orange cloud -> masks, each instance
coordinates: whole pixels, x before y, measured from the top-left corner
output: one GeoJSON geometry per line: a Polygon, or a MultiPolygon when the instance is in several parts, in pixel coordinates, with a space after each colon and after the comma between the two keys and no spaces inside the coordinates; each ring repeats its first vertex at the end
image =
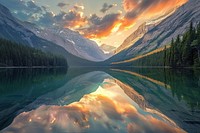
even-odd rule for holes
{"type": "Polygon", "coordinates": [[[125,12],[125,16],[121,16],[121,13],[116,13],[108,14],[102,17],[100,17],[95,14],[94,14],[89,17],[84,17],[83,12],[77,10],[83,10],[84,8],[85,7],[75,5],[73,10],[70,10],[67,14],[63,15],[65,26],[63,27],[67,28],[70,28],[78,31],[84,36],[87,38],[94,39],[100,39],[109,36],[110,34],[127,30],[133,27],[137,22],[138,21],[142,20],[143,21],[149,21],[156,18],[163,16],[168,12],[173,10],[171,9],[175,9],[180,6],[187,2],[189,0],[123,0],[122,4],[125,12]]]}
{"type": "Polygon", "coordinates": [[[124,11],[125,9],[126,13],[123,19],[123,23],[120,29],[128,28],[132,26],[136,21],[142,18],[142,19],[146,19],[146,21],[147,21],[153,17],[158,17],[163,15],[167,12],[180,6],[186,3],[189,0],[124,0],[123,3],[124,11]]]}
{"type": "Polygon", "coordinates": [[[182,5],[188,1],[189,0],[147,0],[149,1],[143,0],[123,0],[123,7],[126,13],[124,14],[126,15],[120,18],[119,17],[121,16],[118,16],[115,20],[106,22],[109,25],[105,25],[104,28],[98,25],[93,27],[92,26],[90,27],[95,29],[91,30],[88,30],[88,29],[83,32],[83,34],[85,37],[94,39],[95,38],[100,38],[108,36],[112,33],[115,32],[127,30],[133,27],[137,21],[141,19],[145,19],[146,21],[150,20],[155,17],[163,16],[165,13],[182,5]],[[101,27],[102,28],[97,28],[97,27],[101,27]]]}
{"type": "Polygon", "coordinates": [[[121,24],[118,31],[122,31],[127,30],[131,28],[135,25],[137,18],[131,19],[130,19],[125,18],[121,19],[121,24]]]}
{"type": "Polygon", "coordinates": [[[71,10],[65,17],[64,15],[65,21],[65,27],[69,28],[73,28],[74,29],[79,28],[86,25],[88,22],[86,17],[83,17],[83,13],[81,12],[79,12],[71,10]]]}
{"type": "Polygon", "coordinates": [[[103,16],[105,17],[99,17],[95,14],[93,14],[89,19],[88,17],[89,26],[86,28],[81,29],[79,30],[85,37],[93,39],[96,38],[100,38],[105,37],[109,35],[114,31],[116,31],[115,27],[119,27],[120,23],[121,23],[120,16],[122,14],[118,13],[112,13],[114,14],[110,14],[103,16]]]}
{"type": "Polygon", "coordinates": [[[133,10],[137,5],[138,7],[138,2],[134,0],[124,0],[123,3],[123,7],[126,12],[129,11],[133,10]]]}
{"type": "Polygon", "coordinates": [[[122,24],[118,21],[115,22],[110,25],[106,27],[104,28],[106,29],[97,29],[91,32],[85,32],[83,35],[88,38],[92,38],[90,39],[95,38],[101,38],[109,36],[112,32],[113,31],[117,31],[114,29],[120,26],[118,25],[122,24]]]}
{"type": "Polygon", "coordinates": [[[187,0],[169,0],[167,1],[163,1],[159,3],[154,6],[150,7],[146,12],[145,10],[144,16],[147,16],[148,18],[153,17],[158,15],[162,15],[167,12],[173,9],[175,9],[180,6],[186,3],[187,2],[189,1],[187,0]]]}
{"type": "Polygon", "coordinates": [[[71,21],[66,21],[66,23],[64,27],[65,28],[69,28],[74,29],[82,27],[86,24],[87,24],[87,20],[83,18],[79,19],[71,21]]]}

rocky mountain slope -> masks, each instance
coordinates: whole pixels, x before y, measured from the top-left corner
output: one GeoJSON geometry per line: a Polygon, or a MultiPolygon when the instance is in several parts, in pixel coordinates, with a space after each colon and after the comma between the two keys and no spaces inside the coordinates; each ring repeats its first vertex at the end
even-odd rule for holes
{"type": "Polygon", "coordinates": [[[13,41],[18,43],[23,44],[36,48],[40,49],[44,51],[49,52],[56,54],[62,55],[62,56],[66,57],[67,60],[69,65],[72,66],[76,66],[97,65],[97,63],[86,60],[83,59],[73,55],[60,46],[56,45],[56,44],[49,41],[41,38],[37,36],[31,31],[21,24],[24,23],[20,21],[14,17],[12,15],[8,9],[2,5],[0,3],[0,38],[2,38],[13,41]]]}
{"type": "Polygon", "coordinates": [[[48,28],[42,29],[38,27],[37,26],[27,22],[21,24],[30,30],[34,33],[39,37],[52,42],[62,47],[70,53],[74,55],[88,60],[95,61],[102,61],[110,57],[109,55],[104,54],[104,53],[98,46],[95,42],[85,38],[79,34],[79,33],[66,28],[65,29],[61,28],[48,28]]]}
{"type": "Polygon", "coordinates": [[[113,54],[115,49],[117,48],[115,47],[110,45],[104,44],[103,44],[99,47],[105,52],[103,53],[108,53],[113,54]]]}
{"type": "Polygon", "coordinates": [[[171,39],[176,37],[176,36],[180,35],[185,32],[188,28],[190,24],[191,21],[195,24],[197,24],[200,20],[200,4],[199,0],[189,0],[186,4],[180,7],[170,16],[165,19],[160,23],[158,25],[151,29],[140,39],[133,45],[129,48],[117,54],[105,62],[109,62],[108,63],[115,61],[121,61],[135,57],[149,52],[156,49],[164,46],[165,45],[170,43],[171,39]]]}
{"type": "Polygon", "coordinates": [[[116,54],[122,51],[123,51],[123,50],[128,48],[138,40],[146,33],[148,29],[146,23],[143,23],[143,24],[139,26],[137,30],[133,32],[130,36],[127,37],[124,41],[115,51],[116,54]]]}

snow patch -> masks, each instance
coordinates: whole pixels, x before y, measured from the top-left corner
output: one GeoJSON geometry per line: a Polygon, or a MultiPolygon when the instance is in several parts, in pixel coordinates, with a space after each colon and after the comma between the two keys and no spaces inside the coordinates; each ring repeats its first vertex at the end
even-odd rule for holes
{"type": "Polygon", "coordinates": [[[75,45],[75,42],[71,40],[67,39],[66,40],[68,41],[75,45]]]}

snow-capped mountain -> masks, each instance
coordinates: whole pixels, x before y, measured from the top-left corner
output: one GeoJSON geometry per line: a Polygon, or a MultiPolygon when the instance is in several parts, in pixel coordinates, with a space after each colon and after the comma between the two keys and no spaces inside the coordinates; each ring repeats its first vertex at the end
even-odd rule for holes
{"type": "Polygon", "coordinates": [[[85,38],[79,34],[79,33],[66,28],[65,29],[61,28],[47,28],[43,29],[38,27],[37,26],[27,22],[24,22],[23,25],[34,33],[39,37],[52,42],[62,47],[70,53],[77,56],[88,60],[95,61],[102,61],[110,57],[109,55],[104,54],[104,53],[98,46],[95,42],[85,38]]]}
{"type": "Polygon", "coordinates": [[[123,51],[123,50],[128,48],[132,45],[138,40],[146,33],[148,29],[146,23],[143,23],[143,24],[139,26],[137,30],[133,32],[130,36],[127,37],[124,41],[115,51],[116,54],[122,51],[123,51]]]}
{"type": "Polygon", "coordinates": [[[193,24],[195,25],[200,22],[200,4],[199,0],[189,0],[187,3],[180,7],[171,15],[155,26],[149,30],[147,32],[142,38],[137,41],[129,48],[121,52],[110,58],[107,62],[120,61],[127,59],[128,59],[144,54],[161,47],[170,43],[172,38],[174,38],[183,33],[188,29],[191,22],[195,23],[193,24]]]}
{"type": "Polygon", "coordinates": [[[0,29],[1,27],[0,33],[0,37],[11,40],[11,41],[15,41],[19,43],[21,43],[32,46],[33,48],[33,42],[31,40],[32,37],[34,37],[34,34],[28,30],[23,27],[23,26],[19,24],[17,19],[13,17],[9,10],[5,7],[1,5],[0,6],[0,29]]]}
{"type": "Polygon", "coordinates": [[[142,39],[135,43],[138,45],[131,47],[133,48],[129,49],[129,54],[133,53],[134,54],[143,54],[153,50],[157,48],[163,47],[165,45],[171,42],[171,39],[176,37],[179,35],[183,34],[188,28],[191,22],[192,22],[195,24],[197,24],[200,20],[200,4],[199,0],[189,0],[189,2],[179,8],[170,16],[164,20],[159,24],[145,34],[142,39]]]}
{"type": "Polygon", "coordinates": [[[98,63],[83,59],[83,57],[81,58],[74,55],[65,50],[64,48],[52,42],[39,37],[38,36],[23,25],[24,23],[12,16],[12,15],[8,9],[2,5],[0,3],[0,38],[2,38],[22,44],[30,46],[35,48],[40,49],[44,51],[49,52],[56,54],[58,54],[64,56],[67,60],[69,65],[72,66],[86,66],[91,65],[93,66],[98,65],[96,64],[98,63]]]}

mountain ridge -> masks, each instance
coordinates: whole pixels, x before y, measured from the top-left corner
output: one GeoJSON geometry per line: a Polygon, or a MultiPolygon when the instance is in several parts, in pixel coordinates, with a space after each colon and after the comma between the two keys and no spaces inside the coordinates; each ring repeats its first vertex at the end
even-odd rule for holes
{"type": "Polygon", "coordinates": [[[165,19],[153,28],[148,31],[144,36],[135,43],[130,48],[126,49],[110,58],[106,61],[104,62],[109,63],[116,62],[125,60],[130,59],[137,56],[142,55],[158,48],[162,47],[166,45],[170,42],[172,38],[174,38],[179,35],[184,33],[188,28],[190,24],[191,20],[194,24],[197,24],[200,20],[200,10],[200,3],[196,0],[190,0],[190,1],[180,7],[170,16],[165,19]]]}
{"type": "Polygon", "coordinates": [[[4,39],[5,39],[32,47],[39,49],[46,52],[50,52],[54,54],[61,55],[65,57],[67,59],[69,66],[96,66],[98,63],[87,60],[76,56],[71,54],[72,53],[67,52],[64,48],[44,39],[37,37],[33,32],[26,28],[21,24],[22,22],[14,17],[12,15],[9,10],[4,6],[0,4],[0,29],[1,27],[0,33],[0,37],[4,39]]]}
{"type": "Polygon", "coordinates": [[[124,40],[123,42],[115,51],[116,54],[122,51],[123,51],[123,50],[128,48],[143,36],[147,31],[147,27],[146,22],[142,24],[141,24],[136,31],[135,31],[124,40]]]}
{"type": "Polygon", "coordinates": [[[39,37],[54,43],[62,47],[70,53],[81,58],[97,62],[97,61],[101,61],[105,60],[111,56],[104,54],[104,53],[98,46],[95,42],[85,38],[79,34],[79,33],[66,28],[44,28],[42,29],[36,25],[33,24],[28,22],[26,22],[21,24],[25,26],[25,27],[34,33],[35,33],[35,35],[39,37]]]}

